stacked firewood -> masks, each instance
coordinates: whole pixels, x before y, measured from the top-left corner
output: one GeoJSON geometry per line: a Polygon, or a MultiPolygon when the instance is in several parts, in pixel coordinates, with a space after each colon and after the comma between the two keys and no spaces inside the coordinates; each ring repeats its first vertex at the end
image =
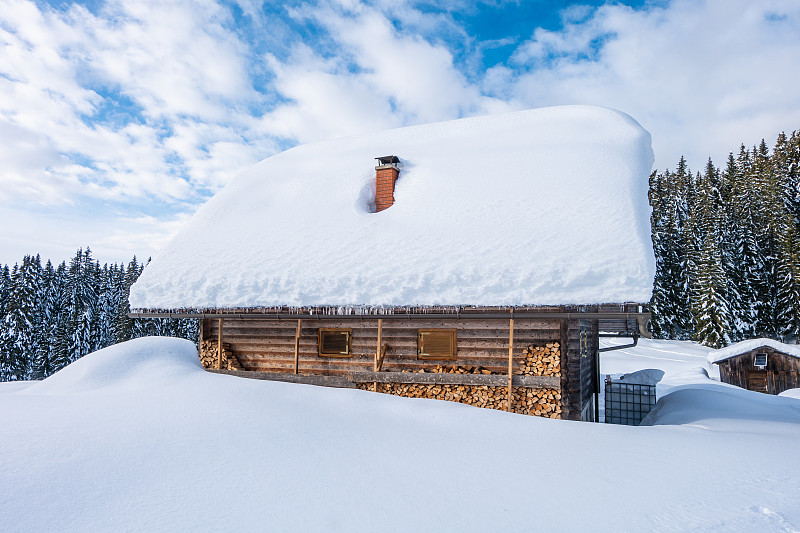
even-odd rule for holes
{"type": "Polygon", "coordinates": [[[552,342],[542,346],[529,345],[525,351],[525,357],[522,363],[521,370],[521,375],[546,376],[561,376],[560,361],[561,357],[560,350],[560,344],[557,342],[552,342]]]}
{"type": "MultiPolygon", "coordinates": [[[[358,384],[359,388],[407,397],[436,399],[457,402],[484,408],[507,410],[507,388],[494,386],[406,384],[402,383],[376,384],[358,384]]],[[[554,418],[561,418],[561,394],[558,390],[514,387],[513,391],[512,410],[517,413],[554,418]]],[[[524,352],[524,358],[515,374],[535,376],[560,376],[560,343],[552,342],[543,346],[529,345],[524,352]]],[[[418,373],[484,374],[498,374],[484,367],[471,365],[461,366],[438,365],[432,369],[418,370],[418,373]]]]}
{"type": "MultiPolygon", "coordinates": [[[[507,388],[490,386],[445,385],[410,384],[398,383],[396,384],[377,384],[377,392],[386,393],[406,397],[435,399],[458,402],[478,407],[502,410],[506,410],[507,398],[507,388]]],[[[513,390],[512,410],[517,413],[553,418],[560,418],[561,412],[561,395],[558,391],[551,389],[536,389],[516,387],[513,390]]],[[[366,390],[373,390],[373,385],[368,383],[359,384],[359,388],[366,390]]]]}
{"type": "MultiPolygon", "coordinates": [[[[200,345],[199,356],[203,367],[209,369],[217,369],[218,358],[217,341],[209,339],[201,341],[200,345]]],[[[233,352],[229,343],[223,342],[222,361],[222,369],[229,370],[243,370],[241,363],[233,352]]]]}

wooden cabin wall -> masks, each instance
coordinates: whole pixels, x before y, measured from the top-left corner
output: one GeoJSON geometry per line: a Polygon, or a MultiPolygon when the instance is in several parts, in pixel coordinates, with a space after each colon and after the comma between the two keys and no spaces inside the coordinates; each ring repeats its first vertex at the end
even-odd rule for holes
{"type": "Polygon", "coordinates": [[[762,347],[743,354],[720,362],[719,365],[721,381],[748,389],[748,376],[752,373],[764,372],[767,380],[767,393],[772,394],[778,394],[788,389],[800,387],[800,359],[779,352],[769,347],[762,347]],[[764,371],[759,371],[754,365],[755,353],[767,353],[767,365],[764,371]]]}
{"type": "Polygon", "coordinates": [[[563,322],[561,334],[562,338],[562,372],[561,376],[562,398],[562,418],[572,420],[592,420],[594,416],[593,405],[593,396],[595,389],[596,356],[599,345],[597,320],[568,320],[563,322]]]}
{"type": "MultiPolygon", "coordinates": [[[[479,366],[497,374],[506,374],[508,370],[508,351],[509,321],[502,319],[477,320],[432,319],[388,319],[383,321],[382,342],[390,345],[383,366],[383,371],[418,371],[424,369],[432,371],[440,365],[479,366]],[[452,361],[417,359],[417,330],[429,328],[457,328],[457,360],[452,361]]],[[[318,320],[306,317],[302,323],[299,347],[299,373],[306,374],[342,375],[356,371],[372,371],[377,344],[378,318],[350,318],[318,320]],[[318,356],[318,328],[352,328],[352,356],[343,358],[318,356]]],[[[294,342],[297,320],[257,319],[226,319],[223,324],[223,339],[230,347],[245,370],[280,373],[294,371],[294,342]]],[[[524,352],[528,345],[543,345],[548,342],[561,341],[561,320],[515,319],[514,336],[514,368],[518,369],[524,359],[524,352]]],[[[207,319],[202,327],[206,339],[217,339],[218,319],[207,319]]],[[[577,341],[569,340],[577,347],[577,341]]]]}

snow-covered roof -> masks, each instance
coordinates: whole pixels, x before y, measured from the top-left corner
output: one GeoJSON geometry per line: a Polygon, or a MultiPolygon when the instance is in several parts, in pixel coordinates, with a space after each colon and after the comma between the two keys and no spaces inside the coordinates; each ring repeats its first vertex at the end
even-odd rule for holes
{"type": "Polygon", "coordinates": [[[245,171],[203,206],[166,248],[152,260],[131,290],[131,307],[138,309],[213,308],[301,306],[483,305],[487,306],[583,304],[650,300],[654,265],[650,235],[647,184],[653,158],[649,134],[629,115],[609,109],[583,106],[562,106],[416,126],[298,146],[264,160],[245,171]],[[374,196],[375,156],[397,155],[402,163],[392,208],[372,214],[368,206],[374,196]]]}
{"type": "Polygon", "coordinates": [[[765,347],[769,347],[782,353],[800,358],[800,346],[787,344],[768,338],[759,338],[742,341],[733,344],[725,348],[711,351],[708,355],[708,359],[710,363],[717,363],[726,359],[738,356],[759,348],[765,347]]]}

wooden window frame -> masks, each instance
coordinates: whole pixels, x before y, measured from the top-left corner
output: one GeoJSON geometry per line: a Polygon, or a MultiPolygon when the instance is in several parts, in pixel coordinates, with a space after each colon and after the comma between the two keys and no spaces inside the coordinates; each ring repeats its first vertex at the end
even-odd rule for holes
{"type": "Polygon", "coordinates": [[[765,370],[767,366],[768,360],[768,353],[762,352],[754,353],[753,365],[760,370],[765,370]],[[759,356],[763,356],[763,365],[758,364],[759,356]]]}
{"type": "Polygon", "coordinates": [[[352,356],[352,328],[318,328],[318,356],[323,357],[348,358],[352,356]],[[347,333],[347,352],[345,353],[338,352],[334,353],[326,352],[322,352],[323,340],[323,335],[330,332],[337,333],[347,333]]]}
{"type": "Polygon", "coordinates": [[[431,328],[429,329],[418,329],[417,340],[418,338],[417,354],[419,360],[442,360],[453,361],[457,359],[457,329],[439,328],[431,328]],[[445,357],[437,355],[432,355],[423,353],[424,344],[423,341],[423,334],[438,334],[449,335],[451,339],[450,344],[450,354],[445,357]]]}

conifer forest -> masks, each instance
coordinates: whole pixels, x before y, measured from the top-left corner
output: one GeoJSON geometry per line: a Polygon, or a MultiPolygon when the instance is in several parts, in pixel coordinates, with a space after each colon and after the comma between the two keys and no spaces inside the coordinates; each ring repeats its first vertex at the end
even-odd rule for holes
{"type": "Polygon", "coordinates": [[[650,307],[654,337],[669,339],[693,339],[715,349],[740,340],[761,336],[787,341],[797,338],[800,324],[800,135],[795,132],[788,137],[781,132],[771,153],[764,141],[750,149],[741,146],[737,153],[730,153],[724,167],[718,167],[709,159],[702,172],[692,173],[682,157],[674,171],[655,172],[650,176],[649,198],[652,209],[651,227],[656,263],[653,293],[650,307]]]}
{"type": "Polygon", "coordinates": [[[197,320],[131,319],[127,315],[130,310],[128,302],[129,290],[144,268],[134,257],[128,265],[101,265],[92,259],[90,249],[78,251],[68,264],[64,262],[55,267],[49,261],[43,266],[39,256],[25,256],[21,263],[10,268],[6,265],[0,265],[0,381],[29,380],[43,379],[66,365],[91,352],[133,338],[152,335],[175,336],[197,341],[197,320]]]}
{"type": "MultiPolygon", "coordinates": [[[[715,349],[743,339],[763,336],[788,341],[796,339],[800,331],[800,133],[780,134],[771,152],[765,142],[730,153],[724,166],[716,166],[710,158],[702,171],[693,173],[682,157],[675,170],[653,171],[649,181],[652,237],[656,266],[652,299],[649,308],[653,315],[651,325],[655,338],[695,340],[715,349]]],[[[197,341],[197,320],[129,319],[129,290],[144,268],[135,258],[128,264],[99,265],[88,250],[79,250],[70,261],[54,266],[49,260],[43,265],[39,256],[25,256],[20,264],[0,266],[0,381],[42,379],[90,352],[136,337],[151,335],[177,336],[197,341]]]]}

